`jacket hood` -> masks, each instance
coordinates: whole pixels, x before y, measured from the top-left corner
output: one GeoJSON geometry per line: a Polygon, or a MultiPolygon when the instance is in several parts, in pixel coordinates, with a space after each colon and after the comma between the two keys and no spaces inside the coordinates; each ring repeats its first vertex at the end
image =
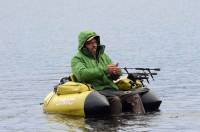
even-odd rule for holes
{"type": "Polygon", "coordinates": [[[92,37],[94,37],[97,41],[97,53],[96,58],[97,58],[102,54],[104,53],[105,46],[100,44],[100,36],[98,36],[95,32],[91,31],[82,31],[81,33],[80,31],[79,38],[79,43],[78,50],[82,53],[87,56],[93,57],[93,56],[88,50],[86,47],[84,47],[85,42],[92,37]]]}
{"type": "Polygon", "coordinates": [[[95,37],[97,41],[97,44],[99,47],[100,43],[100,38],[95,32],[91,31],[84,31],[80,32],[79,36],[78,40],[79,38],[79,44],[78,49],[79,51],[83,48],[85,43],[89,38],[94,37],[95,37]]]}

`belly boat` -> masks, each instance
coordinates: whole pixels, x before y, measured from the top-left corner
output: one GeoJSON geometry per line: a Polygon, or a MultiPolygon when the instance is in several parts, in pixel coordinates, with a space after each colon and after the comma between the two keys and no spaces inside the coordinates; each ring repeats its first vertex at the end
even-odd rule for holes
{"type": "MultiPolygon", "coordinates": [[[[90,117],[93,116],[100,116],[109,114],[109,103],[105,97],[94,90],[88,85],[81,83],[70,81],[67,82],[59,85],[51,92],[45,97],[43,107],[44,112],[49,113],[57,113],[76,116],[90,117]]],[[[149,112],[158,111],[161,103],[161,101],[151,90],[147,89],[145,90],[138,90],[141,92],[138,92],[141,97],[146,112],[149,112]]]]}

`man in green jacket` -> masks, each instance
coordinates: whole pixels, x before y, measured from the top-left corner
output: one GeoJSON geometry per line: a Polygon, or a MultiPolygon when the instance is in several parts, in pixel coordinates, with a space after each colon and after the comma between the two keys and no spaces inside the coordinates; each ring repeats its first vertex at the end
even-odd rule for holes
{"type": "Polygon", "coordinates": [[[123,96],[116,94],[116,91],[119,91],[117,85],[112,81],[118,79],[121,74],[121,71],[117,64],[113,64],[112,61],[108,55],[104,52],[105,46],[100,44],[100,36],[98,36],[95,32],[91,31],[84,31],[79,33],[79,40],[78,53],[72,58],[71,62],[72,72],[75,76],[77,78],[78,82],[88,83],[92,85],[93,86],[95,90],[99,91],[99,93],[103,94],[108,100],[110,104],[110,111],[112,115],[120,114],[122,111],[122,104],[130,104],[132,107],[132,111],[136,113],[145,113],[144,107],[138,94],[133,95],[123,96]]]}

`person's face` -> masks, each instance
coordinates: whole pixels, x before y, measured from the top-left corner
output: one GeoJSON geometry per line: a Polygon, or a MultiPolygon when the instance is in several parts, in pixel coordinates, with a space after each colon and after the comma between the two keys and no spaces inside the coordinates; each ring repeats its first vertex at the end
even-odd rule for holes
{"type": "Polygon", "coordinates": [[[88,50],[94,55],[96,55],[97,46],[97,42],[95,38],[93,38],[93,39],[87,42],[86,43],[85,45],[88,50]]]}

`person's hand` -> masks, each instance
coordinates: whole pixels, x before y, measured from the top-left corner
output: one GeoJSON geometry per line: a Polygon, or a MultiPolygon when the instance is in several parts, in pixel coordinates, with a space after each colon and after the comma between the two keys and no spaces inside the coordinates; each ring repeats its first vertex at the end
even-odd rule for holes
{"type": "Polygon", "coordinates": [[[108,71],[110,75],[119,75],[120,73],[120,67],[119,69],[118,64],[109,64],[108,67],[108,71]]]}

